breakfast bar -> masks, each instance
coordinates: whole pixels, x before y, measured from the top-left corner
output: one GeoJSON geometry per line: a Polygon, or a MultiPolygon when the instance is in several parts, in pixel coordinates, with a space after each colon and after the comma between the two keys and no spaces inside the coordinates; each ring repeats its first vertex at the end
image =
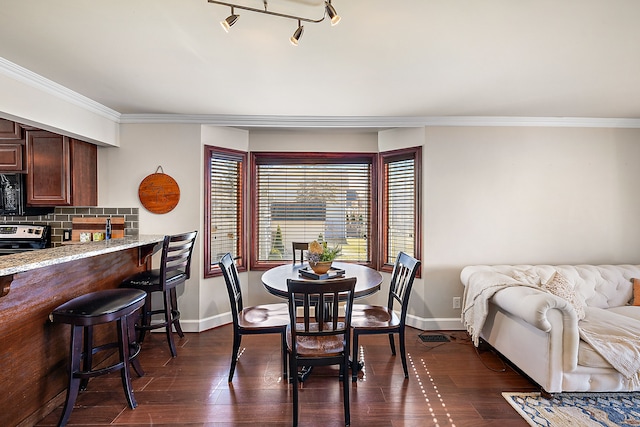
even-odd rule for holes
{"type": "Polygon", "coordinates": [[[158,234],[61,246],[0,257],[0,378],[4,388],[0,395],[0,426],[33,425],[63,402],[67,380],[66,366],[69,350],[69,334],[64,325],[54,324],[49,321],[50,312],[61,304],[80,295],[99,290],[115,288],[128,276],[149,268],[152,254],[156,251],[164,236],[158,234]]]}

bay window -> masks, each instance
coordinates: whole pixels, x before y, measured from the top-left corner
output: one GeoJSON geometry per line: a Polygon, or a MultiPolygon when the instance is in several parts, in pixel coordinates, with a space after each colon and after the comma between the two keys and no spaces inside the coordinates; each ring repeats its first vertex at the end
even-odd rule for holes
{"type": "Polygon", "coordinates": [[[379,153],[319,153],[245,152],[205,146],[205,237],[205,277],[221,274],[216,264],[225,253],[230,252],[235,259],[239,269],[266,269],[279,264],[293,262],[292,242],[324,241],[331,246],[338,245],[343,249],[338,261],[361,263],[376,269],[390,271],[400,250],[420,260],[421,252],[421,147],[379,153]]]}

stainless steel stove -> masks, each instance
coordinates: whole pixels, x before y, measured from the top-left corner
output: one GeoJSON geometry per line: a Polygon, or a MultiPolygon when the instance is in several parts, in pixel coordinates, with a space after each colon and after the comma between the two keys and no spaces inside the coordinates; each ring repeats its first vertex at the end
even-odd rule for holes
{"type": "Polygon", "coordinates": [[[0,225],[0,255],[12,254],[16,253],[36,250],[45,248],[50,246],[50,227],[46,225],[11,224],[0,225]]]}

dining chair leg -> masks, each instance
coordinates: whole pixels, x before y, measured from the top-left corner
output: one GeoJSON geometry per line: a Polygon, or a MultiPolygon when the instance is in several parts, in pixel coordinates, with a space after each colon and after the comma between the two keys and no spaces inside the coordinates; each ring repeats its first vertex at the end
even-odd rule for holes
{"type": "Polygon", "coordinates": [[[231,383],[233,378],[236,367],[239,349],[241,344],[241,334],[234,334],[231,364],[229,373],[228,382],[231,383]]]}
{"type": "Polygon", "coordinates": [[[343,400],[344,412],[345,426],[350,426],[350,408],[349,389],[350,385],[348,379],[347,381],[348,375],[349,357],[347,353],[345,359],[341,367],[343,374],[344,381],[342,381],[343,391],[343,400]]]}
{"type": "Polygon", "coordinates": [[[353,354],[351,363],[352,375],[352,382],[356,382],[358,374],[359,368],[359,346],[358,341],[359,333],[358,335],[354,329],[353,334],[353,354]]]}
{"type": "Polygon", "coordinates": [[[399,342],[401,357],[402,364],[405,378],[408,378],[408,371],[406,358],[405,339],[404,329],[399,330],[399,342]]]}
{"type": "Polygon", "coordinates": [[[394,338],[394,334],[392,333],[390,333],[388,334],[392,355],[396,355],[396,350],[394,338]]]}
{"type": "Polygon", "coordinates": [[[290,379],[292,387],[293,403],[293,427],[298,427],[298,418],[299,414],[298,407],[299,403],[298,388],[298,384],[297,365],[294,357],[290,357],[289,365],[291,370],[290,375],[290,379]]]}
{"type": "Polygon", "coordinates": [[[281,331],[281,351],[282,357],[283,379],[286,380],[288,379],[287,358],[288,360],[287,353],[286,334],[286,330],[281,331]]]}

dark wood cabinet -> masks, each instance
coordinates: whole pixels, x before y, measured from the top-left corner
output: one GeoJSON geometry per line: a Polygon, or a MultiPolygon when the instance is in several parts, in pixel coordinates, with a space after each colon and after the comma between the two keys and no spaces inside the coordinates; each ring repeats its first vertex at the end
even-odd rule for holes
{"type": "Polygon", "coordinates": [[[26,178],[27,205],[32,206],[97,206],[97,149],[94,145],[42,130],[28,130],[26,134],[27,180],[26,178]]]}
{"type": "Polygon", "coordinates": [[[71,168],[71,186],[72,204],[75,206],[97,206],[97,147],[96,145],[73,139],[70,139],[71,168]]]}
{"type": "Polygon", "coordinates": [[[0,173],[4,172],[17,173],[25,171],[23,159],[24,147],[24,141],[7,142],[0,141],[0,173]]]}
{"type": "Polygon", "coordinates": [[[0,119],[0,139],[16,139],[18,140],[22,138],[22,129],[18,123],[8,120],[4,119],[0,119]]]}
{"type": "Polygon", "coordinates": [[[25,149],[25,142],[22,138],[23,131],[19,124],[10,120],[0,119],[0,173],[14,173],[25,172],[25,165],[23,161],[25,149]]]}

